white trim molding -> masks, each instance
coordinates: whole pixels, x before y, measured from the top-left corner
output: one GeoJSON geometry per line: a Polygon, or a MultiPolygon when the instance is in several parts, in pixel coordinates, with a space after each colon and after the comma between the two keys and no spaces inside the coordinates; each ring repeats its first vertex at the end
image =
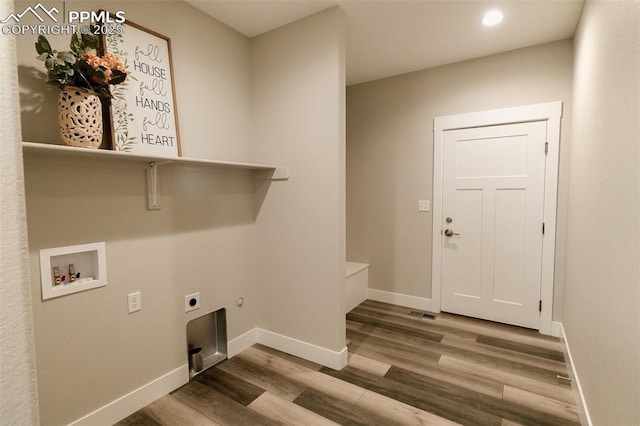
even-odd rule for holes
{"type": "Polygon", "coordinates": [[[70,426],[85,426],[112,425],[172,391],[189,382],[188,364],[185,364],[142,386],[128,393],[85,416],[71,423],[70,426]]]}
{"type": "Polygon", "coordinates": [[[255,328],[228,342],[228,357],[231,358],[254,344],[258,343],[284,352],[334,369],[339,370],[345,367],[347,363],[347,350],[346,345],[342,350],[338,352],[306,342],[267,330],[259,328],[255,328]]]}
{"type": "Polygon", "coordinates": [[[258,328],[254,328],[231,340],[227,344],[227,356],[230,358],[236,355],[255,344],[258,343],[258,328]]]}
{"type": "Polygon", "coordinates": [[[541,291],[542,308],[540,316],[540,332],[549,335],[553,333],[552,324],[555,256],[557,193],[560,134],[560,123],[562,115],[562,101],[554,102],[441,117],[434,118],[434,161],[433,194],[432,290],[432,311],[439,312],[441,307],[442,239],[436,236],[441,235],[442,216],[443,154],[444,132],[449,130],[537,121],[546,121],[548,149],[545,174],[544,216],[545,232],[543,241],[542,262],[541,291]]]}
{"type": "MultiPolygon", "coordinates": [[[[140,409],[189,382],[189,366],[185,364],[125,395],[73,422],[68,426],[83,426],[112,425],[140,409]]],[[[254,328],[229,341],[227,345],[228,357],[231,358],[254,344],[259,343],[270,347],[337,370],[343,369],[347,365],[348,353],[346,345],[339,353],[316,345],[259,328],[254,328]]]]}
{"type": "Polygon", "coordinates": [[[313,362],[326,366],[335,370],[340,370],[347,365],[348,351],[346,345],[342,350],[338,352],[306,342],[270,331],[262,329],[257,329],[258,343],[313,362]]]}
{"type": "Polygon", "coordinates": [[[559,336],[563,343],[563,347],[565,358],[565,363],[569,362],[569,373],[572,380],[571,385],[576,397],[581,423],[583,425],[591,426],[593,425],[582,389],[580,383],[573,359],[572,358],[569,343],[564,329],[562,323],[553,323],[559,325],[559,336]]]}
{"type": "Polygon", "coordinates": [[[432,301],[431,299],[414,296],[398,293],[390,292],[368,288],[368,299],[381,302],[397,305],[420,310],[433,312],[432,307],[432,301]]]}

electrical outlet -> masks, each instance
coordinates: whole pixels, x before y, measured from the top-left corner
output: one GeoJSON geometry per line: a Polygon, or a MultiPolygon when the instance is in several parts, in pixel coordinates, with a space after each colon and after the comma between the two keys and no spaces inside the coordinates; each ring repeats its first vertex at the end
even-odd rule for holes
{"type": "Polygon", "coordinates": [[[133,313],[141,310],[141,295],[140,291],[137,292],[128,294],[128,311],[129,313],[133,313]]]}
{"type": "Polygon", "coordinates": [[[418,211],[421,212],[429,212],[430,210],[430,201],[428,200],[418,200],[418,211]]]}
{"type": "Polygon", "coordinates": [[[200,308],[200,296],[199,292],[195,292],[197,293],[190,294],[185,296],[185,312],[189,312],[200,308]]]}

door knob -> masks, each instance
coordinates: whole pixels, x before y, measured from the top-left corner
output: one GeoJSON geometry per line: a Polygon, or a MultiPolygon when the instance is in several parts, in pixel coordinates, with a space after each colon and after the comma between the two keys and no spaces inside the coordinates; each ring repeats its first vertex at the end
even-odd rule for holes
{"type": "Polygon", "coordinates": [[[458,233],[456,233],[452,231],[449,229],[445,229],[444,234],[445,236],[450,237],[456,235],[461,235],[458,233]]]}

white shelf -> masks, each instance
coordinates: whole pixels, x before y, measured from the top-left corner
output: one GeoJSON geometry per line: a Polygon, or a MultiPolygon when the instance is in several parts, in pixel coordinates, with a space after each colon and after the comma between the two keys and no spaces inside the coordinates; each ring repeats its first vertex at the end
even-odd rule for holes
{"type": "Polygon", "coordinates": [[[346,278],[348,278],[368,268],[369,268],[369,264],[346,261],[346,278]]]}
{"type": "Polygon", "coordinates": [[[158,186],[159,176],[159,167],[167,164],[230,168],[258,171],[264,179],[277,180],[289,180],[289,167],[281,167],[273,165],[215,160],[200,159],[184,157],[164,157],[140,155],[118,151],[99,149],[80,148],[62,145],[28,142],[22,141],[24,155],[43,155],[50,156],[57,155],[71,157],[87,158],[110,159],[121,161],[135,161],[147,164],[148,210],[155,210],[160,209],[160,203],[158,186]]]}
{"type": "MultiPolygon", "coordinates": [[[[270,165],[263,164],[200,159],[184,157],[170,157],[148,156],[134,154],[118,151],[99,149],[78,148],[69,146],[42,143],[28,142],[22,142],[24,153],[44,153],[66,155],[75,155],[84,157],[103,158],[110,158],[122,160],[146,162],[147,163],[162,163],[169,162],[177,164],[210,166],[215,167],[225,167],[255,170],[272,170],[280,174],[286,170],[286,168],[270,165]]],[[[287,177],[282,177],[278,179],[284,179],[287,177]]]]}

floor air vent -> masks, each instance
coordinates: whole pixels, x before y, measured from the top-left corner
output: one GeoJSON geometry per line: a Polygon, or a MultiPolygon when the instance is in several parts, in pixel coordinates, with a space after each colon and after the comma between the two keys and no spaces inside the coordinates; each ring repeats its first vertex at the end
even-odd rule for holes
{"type": "Polygon", "coordinates": [[[420,312],[418,311],[412,311],[408,314],[411,316],[417,317],[420,318],[424,318],[434,320],[436,319],[436,316],[432,314],[420,312]]]}

